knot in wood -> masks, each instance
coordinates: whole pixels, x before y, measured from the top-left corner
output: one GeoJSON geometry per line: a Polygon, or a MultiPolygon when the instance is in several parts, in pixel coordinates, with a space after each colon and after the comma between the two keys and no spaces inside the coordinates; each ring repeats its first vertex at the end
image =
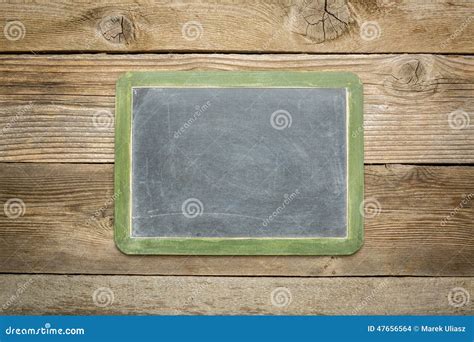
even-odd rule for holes
{"type": "Polygon", "coordinates": [[[400,58],[392,60],[391,72],[389,76],[385,79],[384,84],[386,91],[392,95],[416,98],[424,98],[432,95],[437,92],[439,81],[435,76],[433,67],[434,59],[430,56],[420,56],[418,57],[402,56],[400,58]]]}
{"type": "Polygon", "coordinates": [[[322,43],[328,40],[333,40],[341,36],[345,33],[349,32],[349,23],[353,21],[348,7],[345,0],[326,0],[322,1],[316,0],[297,0],[289,6],[289,10],[287,16],[287,24],[292,32],[299,34],[315,43],[322,43]]]}
{"type": "Polygon", "coordinates": [[[98,28],[101,35],[109,42],[113,44],[128,44],[132,42],[134,38],[134,26],[131,20],[125,16],[121,14],[113,14],[104,16],[99,23],[99,27],[98,28]]]}

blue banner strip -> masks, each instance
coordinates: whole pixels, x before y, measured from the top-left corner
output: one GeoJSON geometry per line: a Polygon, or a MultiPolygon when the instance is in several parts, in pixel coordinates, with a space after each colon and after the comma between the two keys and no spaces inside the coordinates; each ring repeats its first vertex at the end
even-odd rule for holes
{"type": "Polygon", "coordinates": [[[259,341],[289,341],[293,342],[306,341],[437,341],[474,341],[473,327],[474,316],[0,316],[0,341],[52,341],[56,340],[81,341],[151,341],[155,342],[188,341],[204,341],[209,342],[240,341],[244,342],[259,341]]]}

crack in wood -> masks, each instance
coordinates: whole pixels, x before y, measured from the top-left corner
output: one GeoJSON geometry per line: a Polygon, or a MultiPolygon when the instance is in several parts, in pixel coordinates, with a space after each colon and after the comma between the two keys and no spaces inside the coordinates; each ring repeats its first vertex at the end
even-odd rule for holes
{"type": "Polygon", "coordinates": [[[352,21],[350,12],[345,0],[318,0],[314,1],[302,0],[295,3],[289,6],[289,10],[287,17],[291,32],[299,34],[317,44],[323,43],[329,40],[333,40],[338,38],[349,31],[349,25],[352,21]]]}
{"type": "Polygon", "coordinates": [[[123,44],[128,45],[133,41],[134,37],[134,28],[133,24],[131,20],[125,16],[120,14],[114,14],[112,15],[108,15],[103,17],[99,24],[99,30],[102,36],[109,42],[113,44],[123,44]]]}

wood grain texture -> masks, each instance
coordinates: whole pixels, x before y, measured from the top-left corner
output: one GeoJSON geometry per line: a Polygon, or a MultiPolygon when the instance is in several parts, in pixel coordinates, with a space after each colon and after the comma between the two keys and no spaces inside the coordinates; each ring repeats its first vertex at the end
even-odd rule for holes
{"type": "Polygon", "coordinates": [[[11,273],[119,274],[190,275],[268,275],[297,276],[363,276],[372,275],[461,276],[474,276],[474,237],[474,167],[450,167],[383,165],[365,167],[365,195],[366,199],[365,244],[355,255],[336,257],[275,257],[229,256],[225,257],[195,256],[127,256],[118,251],[113,240],[113,200],[121,195],[113,192],[113,164],[61,164],[1,163],[0,168],[0,204],[5,207],[0,219],[0,272],[11,273]],[[22,199],[16,209],[10,199],[22,199]]]}
{"type": "MultiPolygon", "coordinates": [[[[284,55],[108,55],[76,55],[54,56],[2,55],[0,59],[0,161],[17,162],[66,162],[89,163],[114,162],[114,107],[115,83],[119,76],[128,71],[189,70],[281,70],[304,71],[350,71],[359,75],[364,84],[364,108],[365,163],[474,163],[474,59],[470,56],[392,55],[336,55],[332,56],[284,55]]],[[[361,134],[362,127],[351,134],[361,134]]]]}
{"type": "MultiPolygon", "coordinates": [[[[441,0],[281,0],[275,1],[215,0],[126,0],[106,1],[37,0],[0,2],[0,53],[59,52],[66,55],[0,55],[0,205],[4,206],[0,221],[0,313],[15,314],[448,314],[474,314],[472,300],[456,308],[448,300],[474,294],[474,166],[440,166],[369,165],[365,166],[366,204],[365,246],[356,255],[340,257],[286,257],[126,256],[118,251],[113,241],[113,208],[116,197],[113,186],[115,81],[126,71],[195,70],[247,70],[352,71],[364,81],[365,122],[365,163],[427,163],[474,164],[474,57],[474,2],[441,0]],[[141,53],[170,52],[252,52],[258,55],[214,54],[127,54],[121,55],[81,54],[85,52],[141,53]],[[282,307],[272,305],[272,293],[277,293],[292,300],[282,307]],[[337,53],[341,55],[264,55],[268,53],[337,53]]],[[[363,134],[362,127],[350,134],[363,134]]]]}
{"type": "Polygon", "coordinates": [[[351,52],[355,53],[430,52],[472,53],[474,33],[473,20],[474,2],[467,0],[456,1],[440,0],[425,2],[410,0],[294,0],[265,1],[225,0],[217,2],[212,0],[199,1],[177,0],[163,1],[132,0],[83,1],[79,4],[71,0],[55,1],[40,0],[33,2],[7,1],[0,4],[0,22],[4,23],[4,36],[0,37],[0,51],[30,52],[45,51],[118,51],[122,52],[139,51],[155,52],[162,51],[306,52],[351,52]]]}
{"type": "Polygon", "coordinates": [[[100,314],[216,315],[356,315],[422,315],[466,315],[474,313],[472,304],[469,300],[462,305],[465,295],[474,291],[474,278],[410,278],[357,278],[318,278],[188,277],[132,276],[105,276],[19,275],[0,275],[0,309],[7,314],[73,314],[77,315],[100,314]]]}

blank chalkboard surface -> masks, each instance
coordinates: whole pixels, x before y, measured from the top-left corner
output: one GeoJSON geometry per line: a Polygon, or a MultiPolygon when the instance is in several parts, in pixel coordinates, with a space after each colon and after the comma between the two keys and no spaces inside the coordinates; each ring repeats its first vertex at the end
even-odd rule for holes
{"type": "Polygon", "coordinates": [[[362,194],[362,110],[360,81],[350,74],[284,73],[179,73],[163,73],[127,74],[117,85],[116,183],[116,240],[120,249],[129,254],[346,254],[354,252],[362,243],[362,213],[360,209],[362,194]]]}

